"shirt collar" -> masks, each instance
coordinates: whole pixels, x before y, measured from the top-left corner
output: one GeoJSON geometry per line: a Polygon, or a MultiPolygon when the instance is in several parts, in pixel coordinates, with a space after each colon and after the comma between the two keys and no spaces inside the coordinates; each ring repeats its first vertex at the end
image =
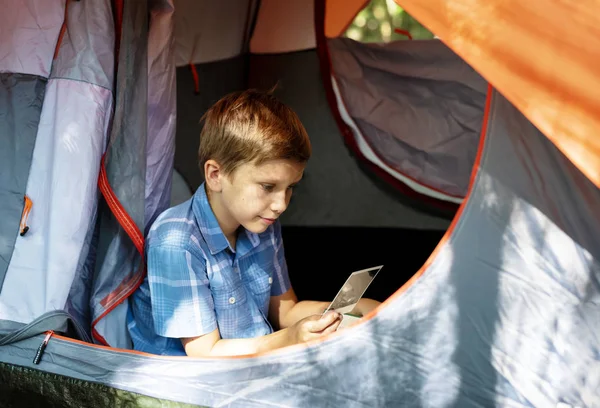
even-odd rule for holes
{"type": "Polygon", "coordinates": [[[244,228],[244,233],[240,233],[237,240],[236,247],[236,254],[237,260],[243,256],[259,245],[260,241],[258,234],[253,233],[245,229],[244,228]]]}
{"type": "Polygon", "coordinates": [[[198,188],[193,197],[192,202],[192,208],[200,231],[205,240],[212,255],[214,255],[228,248],[234,253],[237,253],[238,258],[259,245],[260,241],[258,235],[249,231],[244,229],[244,233],[240,233],[236,244],[237,251],[232,249],[219,224],[209,203],[205,188],[205,183],[202,183],[198,188]]]}

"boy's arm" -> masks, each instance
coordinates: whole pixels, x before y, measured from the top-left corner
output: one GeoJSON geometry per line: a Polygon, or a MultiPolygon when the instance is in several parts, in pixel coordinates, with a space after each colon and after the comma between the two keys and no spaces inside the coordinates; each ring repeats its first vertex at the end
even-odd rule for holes
{"type": "Polygon", "coordinates": [[[351,313],[361,316],[365,316],[366,315],[379,306],[382,303],[374,299],[366,298],[361,298],[358,303],[352,311],[351,313]]]}
{"type": "Polygon", "coordinates": [[[288,331],[280,331],[264,336],[254,338],[240,339],[221,339],[218,329],[216,329],[210,333],[196,338],[185,338],[181,340],[187,355],[193,357],[218,356],[228,356],[253,354],[287,346],[292,344],[288,331]]]}
{"type": "Polygon", "coordinates": [[[309,316],[316,315],[320,316],[328,306],[329,302],[311,301],[308,300],[299,302],[292,287],[286,292],[279,296],[272,296],[270,300],[269,309],[269,319],[273,326],[279,329],[284,329],[309,316]]]}
{"type": "MultiPolygon", "coordinates": [[[[270,301],[269,310],[269,319],[274,327],[283,329],[292,325],[302,319],[312,315],[321,315],[329,305],[329,302],[313,301],[308,300],[299,302],[292,287],[287,292],[279,296],[272,296],[270,301]]],[[[380,302],[367,298],[362,298],[353,310],[352,313],[363,316],[380,305],[380,302]]]]}
{"type": "Polygon", "coordinates": [[[311,316],[301,321],[289,328],[266,335],[254,338],[238,339],[221,339],[218,329],[198,337],[181,339],[183,345],[187,355],[192,357],[225,356],[243,355],[254,354],[275,349],[310,340],[336,331],[341,321],[338,313],[329,313],[325,316],[311,316]]]}

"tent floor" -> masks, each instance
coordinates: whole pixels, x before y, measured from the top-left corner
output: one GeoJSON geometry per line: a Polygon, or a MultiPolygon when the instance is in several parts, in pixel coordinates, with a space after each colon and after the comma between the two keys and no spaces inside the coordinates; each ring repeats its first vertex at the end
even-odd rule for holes
{"type": "Polygon", "coordinates": [[[197,406],[155,398],[110,387],[105,385],[32,369],[4,363],[0,363],[0,407],[5,408],[37,407],[54,408],[92,408],[133,407],[175,407],[180,408],[197,406]]]}
{"type": "Polygon", "coordinates": [[[282,231],[288,267],[292,284],[299,299],[331,301],[350,273],[370,266],[385,265],[364,296],[383,301],[390,296],[417,272],[431,254],[444,234],[442,230],[422,230],[395,228],[311,227],[282,226],[282,231]]]}

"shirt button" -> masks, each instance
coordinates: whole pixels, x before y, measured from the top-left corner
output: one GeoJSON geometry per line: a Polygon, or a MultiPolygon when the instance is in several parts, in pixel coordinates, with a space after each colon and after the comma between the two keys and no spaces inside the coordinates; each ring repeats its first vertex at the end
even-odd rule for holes
{"type": "Polygon", "coordinates": [[[236,298],[233,297],[229,298],[229,302],[230,304],[234,304],[236,300],[234,299],[236,298]]]}
{"type": "Polygon", "coordinates": [[[273,282],[273,278],[271,277],[270,276],[268,280],[269,284],[272,284],[273,282]]]}

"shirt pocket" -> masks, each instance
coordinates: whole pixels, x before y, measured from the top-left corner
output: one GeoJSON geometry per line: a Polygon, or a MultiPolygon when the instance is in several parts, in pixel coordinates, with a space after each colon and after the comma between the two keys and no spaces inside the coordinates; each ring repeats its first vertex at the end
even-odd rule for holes
{"type": "Polygon", "coordinates": [[[216,289],[212,291],[216,315],[220,333],[222,338],[240,338],[245,337],[245,333],[249,332],[253,324],[253,319],[250,306],[249,308],[247,293],[240,281],[236,286],[229,286],[216,289]]]}
{"type": "Polygon", "coordinates": [[[243,275],[243,280],[248,291],[254,298],[258,307],[266,318],[268,314],[271,290],[273,280],[269,271],[268,265],[257,263],[248,263],[244,265],[245,271],[243,275]]]}
{"type": "Polygon", "coordinates": [[[257,262],[247,263],[243,265],[245,272],[243,275],[243,279],[247,282],[247,285],[251,292],[259,296],[266,294],[270,294],[273,281],[272,275],[273,266],[272,262],[257,262]]]}

